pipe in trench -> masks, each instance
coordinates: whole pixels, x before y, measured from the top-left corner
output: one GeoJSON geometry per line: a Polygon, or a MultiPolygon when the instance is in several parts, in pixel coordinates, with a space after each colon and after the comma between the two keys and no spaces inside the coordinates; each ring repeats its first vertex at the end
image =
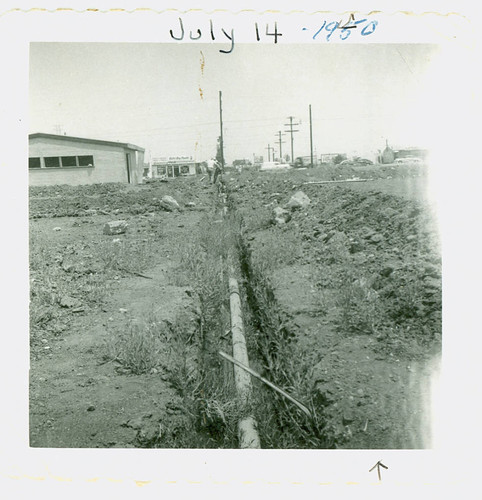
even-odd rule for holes
{"type": "MultiPolygon", "coordinates": [[[[233,348],[233,358],[245,365],[249,367],[249,362],[244,333],[244,329],[241,311],[241,304],[238,284],[236,278],[230,277],[229,282],[231,321],[232,342],[233,348]]],[[[256,421],[253,416],[248,416],[239,421],[238,426],[238,435],[240,448],[244,449],[249,448],[260,448],[260,441],[256,421]]],[[[234,371],[235,383],[239,402],[242,408],[248,404],[252,390],[251,376],[245,371],[237,366],[233,366],[234,371]]]]}

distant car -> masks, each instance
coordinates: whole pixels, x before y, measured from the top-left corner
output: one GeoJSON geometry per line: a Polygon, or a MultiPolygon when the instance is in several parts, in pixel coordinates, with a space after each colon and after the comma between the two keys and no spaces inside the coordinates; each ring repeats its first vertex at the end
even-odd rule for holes
{"type": "Polygon", "coordinates": [[[372,161],[368,159],[360,158],[355,161],[355,164],[362,165],[373,165],[373,163],[372,161]]]}
{"type": "Polygon", "coordinates": [[[417,157],[402,157],[404,158],[399,158],[395,159],[394,163],[397,164],[416,165],[421,165],[424,163],[423,160],[417,157]]]}
{"type": "Polygon", "coordinates": [[[343,160],[343,161],[338,164],[340,165],[358,166],[369,165],[373,165],[373,163],[371,160],[360,158],[356,159],[348,160],[343,160]]]}
{"type": "Polygon", "coordinates": [[[410,161],[408,162],[416,165],[420,165],[423,164],[423,160],[422,159],[417,157],[412,157],[414,158],[408,158],[406,159],[410,161]]]}
{"type": "Polygon", "coordinates": [[[271,170],[276,170],[289,169],[291,168],[289,164],[279,163],[281,162],[264,162],[261,166],[260,171],[271,170]]]}

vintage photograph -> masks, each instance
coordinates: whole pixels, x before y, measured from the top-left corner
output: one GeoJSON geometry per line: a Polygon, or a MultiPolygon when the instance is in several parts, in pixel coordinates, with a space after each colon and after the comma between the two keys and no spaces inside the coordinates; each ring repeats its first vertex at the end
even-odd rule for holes
{"type": "MultiPolygon", "coordinates": [[[[433,447],[432,385],[440,367],[442,336],[442,275],[440,237],[430,186],[433,164],[431,99],[434,82],[428,76],[440,48],[434,44],[238,44],[230,54],[228,35],[224,44],[31,42],[29,46],[29,133],[28,137],[30,328],[29,435],[31,448],[268,449],[429,449],[433,447]]],[[[172,26],[176,37],[182,27],[172,26]]]]}

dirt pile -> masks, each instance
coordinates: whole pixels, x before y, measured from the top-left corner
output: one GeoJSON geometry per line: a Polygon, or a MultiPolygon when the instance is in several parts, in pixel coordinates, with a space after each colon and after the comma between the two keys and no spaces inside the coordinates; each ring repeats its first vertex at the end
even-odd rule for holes
{"type": "Polygon", "coordinates": [[[117,214],[128,214],[135,215],[171,209],[163,198],[165,196],[170,196],[178,202],[181,208],[188,210],[206,210],[206,206],[201,202],[207,199],[203,194],[203,190],[210,189],[197,177],[193,179],[185,178],[180,179],[176,178],[166,182],[154,182],[139,186],[128,186],[117,183],[80,186],[64,186],[30,187],[30,209],[29,214],[31,219],[61,217],[70,217],[117,214]]]}
{"type": "MultiPolygon", "coordinates": [[[[420,201],[373,191],[356,191],[340,185],[303,185],[303,172],[293,172],[286,174],[254,177],[248,175],[228,181],[231,188],[231,204],[237,207],[244,221],[246,245],[250,254],[251,266],[258,268],[273,291],[275,306],[296,338],[283,354],[299,360],[291,379],[292,388],[309,401],[326,420],[326,431],[334,436],[338,447],[380,447],[409,448],[427,445],[422,432],[424,386],[429,376],[427,360],[440,351],[441,339],[441,262],[438,235],[430,208],[420,201]],[[301,189],[311,201],[303,208],[290,211],[290,219],[281,224],[273,219],[274,210],[284,207],[294,193],[301,189]]],[[[414,173],[406,170],[400,174],[413,177],[414,173]]]]}
{"type": "MultiPolygon", "coordinates": [[[[355,192],[339,186],[304,185],[302,190],[312,201],[305,208],[291,211],[291,220],[283,226],[272,227],[272,209],[286,204],[297,187],[282,179],[272,178],[272,182],[247,180],[234,186],[233,203],[238,206],[246,221],[247,232],[251,234],[261,231],[260,240],[265,250],[277,240],[281,246],[289,239],[292,243],[291,256],[296,256],[296,264],[310,264],[317,288],[331,290],[352,287],[345,292],[355,297],[343,297],[350,302],[347,307],[355,317],[347,318],[339,328],[376,334],[383,338],[407,332],[421,342],[441,341],[441,262],[438,237],[433,215],[428,208],[419,202],[374,192],[355,192]],[[374,324],[370,326],[355,314],[356,309],[371,301],[377,308],[371,313],[374,324]]],[[[275,256],[280,249],[272,249],[275,256]]]]}

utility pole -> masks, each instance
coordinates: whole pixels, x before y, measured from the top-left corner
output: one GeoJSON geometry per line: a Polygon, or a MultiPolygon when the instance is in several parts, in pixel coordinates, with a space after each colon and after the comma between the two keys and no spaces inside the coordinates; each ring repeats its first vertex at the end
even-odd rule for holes
{"type": "Polygon", "coordinates": [[[268,150],[268,161],[270,162],[271,160],[270,151],[273,150],[273,161],[274,159],[274,147],[271,147],[269,143],[267,148],[264,148],[268,150]]]}
{"type": "Polygon", "coordinates": [[[279,150],[279,154],[280,160],[281,162],[283,158],[282,151],[282,144],[285,142],[283,141],[281,136],[286,134],[282,134],[282,131],[278,131],[277,136],[278,134],[279,140],[278,138],[279,150]]]}
{"type": "Polygon", "coordinates": [[[309,111],[310,129],[310,143],[311,161],[311,168],[315,167],[314,166],[313,161],[313,146],[312,127],[312,118],[311,103],[309,106],[309,111]]]}
{"type": "Polygon", "coordinates": [[[293,140],[293,134],[294,132],[298,132],[300,130],[297,130],[293,129],[293,125],[294,126],[300,125],[297,123],[293,124],[293,118],[295,118],[291,116],[287,118],[290,120],[290,124],[285,124],[285,126],[289,126],[291,128],[285,132],[289,132],[291,137],[291,164],[294,164],[294,159],[293,140]]]}
{"type": "Polygon", "coordinates": [[[224,170],[224,156],[223,135],[223,129],[222,108],[222,93],[223,92],[219,91],[219,100],[220,120],[220,142],[221,162],[221,166],[223,172],[224,170]]]}

